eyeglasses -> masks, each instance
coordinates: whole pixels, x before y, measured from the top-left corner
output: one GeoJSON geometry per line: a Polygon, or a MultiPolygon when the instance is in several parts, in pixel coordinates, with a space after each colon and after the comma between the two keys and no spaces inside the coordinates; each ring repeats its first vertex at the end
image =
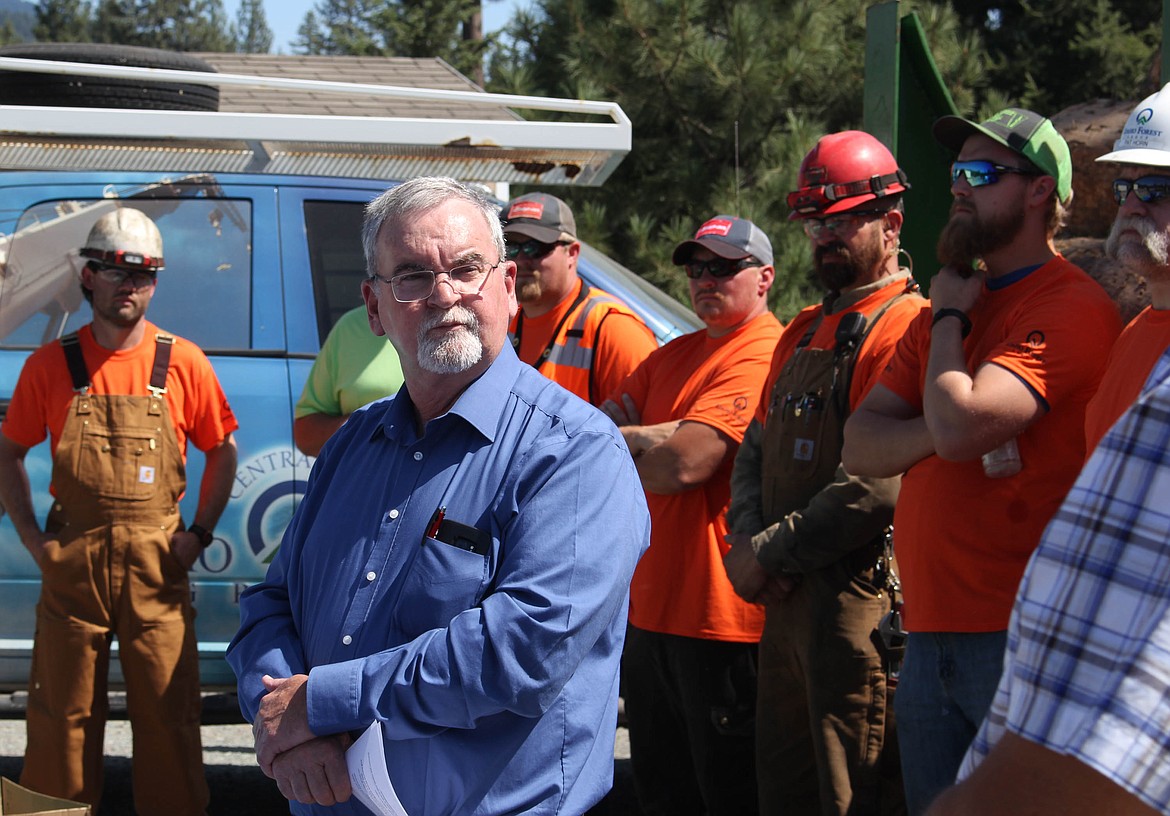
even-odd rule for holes
{"type": "Polygon", "coordinates": [[[1120,179],[1113,180],[1112,187],[1114,196],[1119,206],[1123,205],[1131,190],[1141,202],[1148,203],[1160,201],[1170,197],[1170,176],[1146,176],[1136,180],[1120,179]]]}
{"type": "Polygon", "coordinates": [[[457,295],[462,295],[478,293],[482,288],[489,273],[501,265],[501,261],[493,265],[481,262],[463,264],[444,272],[423,269],[404,273],[387,279],[377,275],[371,276],[384,284],[389,284],[395,300],[401,303],[411,303],[429,298],[435,287],[438,274],[446,274],[445,281],[457,295]]]}
{"type": "Polygon", "coordinates": [[[821,240],[829,234],[839,238],[843,237],[847,232],[857,228],[859,222],[870,217],[887,215],[888,210],[865,210],[849,212],[823,218],[810,218],[802,219],[803,227],[807,236],[814,240],[821,240]]]}
{"type": "Polygon", "coordinates": [[[132,270],[104,265],[91,261],[91,267],[99,278],[108,283],[119,286],[128,280],[135,289],[140,289],[155,285],[156,281],[156,273],[152,271],[132,270]]]}
{"type": "Polygon", "coordinates": [[[690,261],[684,265],[685,275],[691,279],[700,279],[705,272],[714,278],[720,279],[733,276],[744,269],[762,265],[759,260],[749,256],[742,259],[734,260],[716,257],[705,261],[690,261]]]}
{"type": "Polygon", "coordinates": [[[507,260],[515,260],[520,256],[533,260],[541,259],[551,253],[556,247],[569,244],[569,242],[560,241],[549,243],[540,242],[534,239],[530,239],[521,243],[506,243],[506,254],[507,260]]]}
{"type": "Polygon", "coordinates": [[[1026,176],[1040,175],[1037,171],[1025,168],[1003,166],[986,160],[955,161],[951,166],[951,185],[955,184],[962,178],[973,188],[998,183],[1000,174],[1014,174],[1026,176]]]}

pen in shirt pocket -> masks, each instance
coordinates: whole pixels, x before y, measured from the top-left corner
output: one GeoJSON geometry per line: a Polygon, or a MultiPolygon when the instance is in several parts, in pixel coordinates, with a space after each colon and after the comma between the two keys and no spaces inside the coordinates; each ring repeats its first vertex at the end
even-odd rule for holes
{"type": "Polygon", "coordinates": [[[445,517],[446,511],[446,506],[438,506],[434,512],[427,526],[425,534],[425,538],[437,538],[440,527],[445,517]]]}

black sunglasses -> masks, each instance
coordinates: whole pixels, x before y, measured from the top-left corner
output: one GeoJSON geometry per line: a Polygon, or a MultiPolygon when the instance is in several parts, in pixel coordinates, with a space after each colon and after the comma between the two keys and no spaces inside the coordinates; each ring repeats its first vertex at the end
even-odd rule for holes
{"type": "Polygon", "coordinates": [[[750,256],[737,260],[732,260],[721,258],[715,258],[704,261],[689,261],[684,266],[685,273],[689,279],[700,279],[704,273],[708,273],[714,278],[725,278],[733,276],[744,269],[761,265],[757,259],[750,256]]]}
{"type": "Polygon", "coordinates": [[[1148,203],[1160,201],[1170,197],[1170,177],[1153,175],[1143,177],[1137,180],[1117,179],[1113,181],[1112,186],[1114,196],[1119,206],[1123,205],[1131,190],[1141,202],[1148,203]]]}
{"type": "Polygon", "coordinates": [[[526,258],[535,260],[545,257],[558,246],[566,245],[570,242],[559,241],[550,243],[541,242],[534,239],[530,239],[521,243],[507,243],[505,252],[507,260],[513,260],[522,255],[526,258]]]}

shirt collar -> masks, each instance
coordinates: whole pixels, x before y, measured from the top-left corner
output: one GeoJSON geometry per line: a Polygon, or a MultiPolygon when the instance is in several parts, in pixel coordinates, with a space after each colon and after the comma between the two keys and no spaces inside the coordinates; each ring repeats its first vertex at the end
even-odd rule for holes
{"type": "MultiPolygon", "coordinates": [[[[472,426],[490,443],[494,441],[501,415],[505,409],[514,384],[522,367],[510,343],[504,343],[496,358],[486,371],[465,389],[445,415],[435,418],[431,423],[442,421],[449,416],[458,416],[472,426]]],[[[403,387],[388,404],[383,419],[374,431],[392,440],[414,442],[414,406],[407,387],[403,387]],[[402,436],[409,433],[409,438],[402,436]]]]}

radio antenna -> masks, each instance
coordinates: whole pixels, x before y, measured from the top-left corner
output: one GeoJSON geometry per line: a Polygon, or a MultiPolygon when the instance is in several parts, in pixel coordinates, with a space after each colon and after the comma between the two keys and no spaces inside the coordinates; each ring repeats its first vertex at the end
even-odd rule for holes
{"type": "Polygon", "coordinates": [[[739,124],[737,119],[734,123],[735,179],[736,215],[742,215],[740,205],[739,195],[740,189],[740,174],[739,161],[740,157],[739,134],[739,124]]]}

